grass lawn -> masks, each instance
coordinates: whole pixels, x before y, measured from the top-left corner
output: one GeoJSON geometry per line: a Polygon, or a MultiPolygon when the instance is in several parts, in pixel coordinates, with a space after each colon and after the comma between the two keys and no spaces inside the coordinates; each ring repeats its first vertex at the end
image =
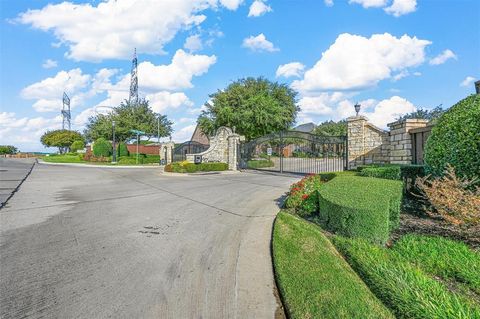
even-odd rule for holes
{"type": "Polygon", "coordinates": [[[133,166],[137,165],[147,166],[158,166],[158,160],[155,158],[151,161],[147,163],[142,163],[141,164],[142,160],[140,160],[139,164],[136,164],[136,160],[135,157],[129,157],[127,161],[123,160],[121,161],[119,160],[116,164],[112,164],[110,161],[106,162],[102,162],[86,161],[82,159],[79,155],[71,155],[66,154],[62,155],[56,155],[44,156],[40,158],[46,162],[55,163],[75,163],[95,165],[104,165],[113,166],[117,165],[124,166],[133,166]]]}
{"type": "Polygon", "coordinates": [[[44,157],[40,158],[46,162],[57,163],[88,163],[82,159],[77,155],[51,155],[49,156],[42,156],[44,157]]]}
{"type": "Polygon", "coordinates": [[[280,212],[276,218],[273,236],[273,253],[275,270],[280,291],[284,299],[286,309],[292,318],[394,318],[390,311],[381,303],[339,254],[317,226],[306,221],[284,212],[280,212]]]}
{"type": "Polygon", "coordinates": [[[364,280],[370,288],[394,313],[399,318],[444,318],[467,319],[480,318],[480,305],[477,299],[479,295],[474,292],[478,289],[479,271],[479,255],[462,244],[439,237],[427,237],[416,235],[410,235],[401,240],[391,249],[385,248],[371,244],[361,239],[349,239],[338,236],[333,237],[333,242],[355,270],[364,280]]]}

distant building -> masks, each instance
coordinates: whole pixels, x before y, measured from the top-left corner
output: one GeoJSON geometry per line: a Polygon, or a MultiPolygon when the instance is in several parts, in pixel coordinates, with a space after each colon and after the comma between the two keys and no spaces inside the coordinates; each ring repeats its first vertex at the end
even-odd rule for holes
{"type": "Polygon", "coordinates": [[[200,126],[199,127],[198,123],[194,131],[190,140],[190,141],[195,142],[206,145],[210,145],[208,136],[204,133],[200,126]]]}
{"type": "Polygon", "coordinates": [[[316,127],[316,126],[314,123],[310,122],[311,123],[306,123],[296,126],[298,127],[293,128],[294,131],[296,131],[308,133],[312,133],[316,127]]]}

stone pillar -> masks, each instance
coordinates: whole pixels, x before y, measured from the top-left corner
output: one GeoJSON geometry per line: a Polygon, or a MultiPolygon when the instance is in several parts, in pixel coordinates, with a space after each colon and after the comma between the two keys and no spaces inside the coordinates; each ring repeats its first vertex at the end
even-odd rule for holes
{"type": "Polygon", "coordinates": [[[168,142],[164,143],[161,143],[159,149],[160,160],[165,160],[165,162],[166,164],[170,164],[172,162],[172,158],[174,146],[174,142],[168,142]]]}
{"type": "Polygon", "coordinates": [[[364,164],[365,145],[364,144],[365,125],[367,122],[367,118],[363,116],[355,116],[347,118],[347,133],[348,147],[347,151],[348,157],[348,169],[356,168],[356,166],[364,164]]]}
{"type": "Polygon", "coordinates": [[[227,139],[228,139],[228,164],[229,170],[234,170],[234,171],[238,170],[238,147],[240,143],[241,139],[241,136],[237,134],[233,133],[234,134],[229,135],[227,139]]]}
{"type": "Polygon", "coordinates": [[[423,127],[427,126],[429,120],[419,119],[405,119],[407,120],[393,122],[388,124],[388,126],[390,129],[390,151],[389,162],[392,164],[411,164],[413,159],[412,148],[412,139],[409,133],[411,129],[423,127]]]}

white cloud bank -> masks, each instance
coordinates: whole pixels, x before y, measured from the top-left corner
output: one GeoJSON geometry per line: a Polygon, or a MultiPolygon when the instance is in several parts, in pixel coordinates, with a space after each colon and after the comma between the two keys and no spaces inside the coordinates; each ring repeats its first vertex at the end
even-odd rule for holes
{"type": "Polygon", "coordinates": [[[431,65],[439,65],[444,63],[448,60],[450,59],[454,59],[457,60],[457,58],[456,54],[452,51],[448,49],[447,49],[435,57],[430,60],[429,63],[431,65]]]}
{"type": "Polygon", "coordinates": [[[345,33],[338,36],[336,40],[322,55],[321,59],[310,69],[305,72],[304,78],[293,82],[291,86],[302,92],[328,90],[348,90],[365,88],[377,85],[379,81],[391,78],[393,73],[402,71],[422,64],[425,60],[425,48],[432,42],[405,35],[399,38],[388,33],[380,34],[375,34],[368,38],[362,36],[345,33]]]}
{"type": "Polygon", "coordinates": [[[279,51],[279,49],[275,47],[273,43],[267,40],[264,34],[260,33],[259,35],[255,36],[251,36],[243,40],[243,44],[242,46],[251,50],[252,51],[257,52],[261,52],[265,51],[268,52],[272,52],[279,51]]]}
{"type": "MultiPolygon", "coordinates": [[[[367,9],[372,8],[382,8],[386,13],[394,16],[395,17],[399,17],[416,11],[417,7],[417,0],[392,0],[394,1],[386,0],[350,0],[348,4],[358,4],[367,9]]],[[[333,0],[324,0],[325,5],[330,7],[334,4],[333,0]]]]}
{"type": "Polygon", "coordinates": [[[105,59],[130,59],[134,46],[139,53],[156,54],[162,54],[164,45],[171,41],[179,31],[188,29],[202,23],[207,17],[200,13],[207,9],[222,6],[235,11],[242,2],[241,0],[139,0],[108,0],[100,3],[96,6],[89,3],[79,4],[68,2],[47,5],[41,9],[29,10],[20,14],[16,20],[21,23],[30,25],[36,29],[52,32],[59,42],[67,46],[69,50],[66,55],[69,58],[78,61],[101,61],[105,59]]]}
{"type": "Polygon", "coordinates": [[[467,76],[460,84],[460,86],[465,87],[470,87],[476,80],[476,78],[471,76],[467,76]]]}
{"type": "Polygon", "coordinates": [[[43,68],[48,69],[57,67],[57,61],[49,59],[47,59],[42,65],[43,68]]]}
{"type": "Polygon", "coordinates": [[[263,0],[255,0],[251,5],[249,9],[248,17],[258,17],[264,15],[264,14],[272,11],[272,9],[269,5],[265,4],[263,0]]]}
{"type": "Polygon", "coordinates": [[[305,67],[306,66],[299,62],[291,62],[291,63],[280,65],[277,69],[276,73],[276,77],[278,77],[282,76],[286,78],[294,76],[296,77],[300,77],[302,75],[305,68],[305,67]]]}

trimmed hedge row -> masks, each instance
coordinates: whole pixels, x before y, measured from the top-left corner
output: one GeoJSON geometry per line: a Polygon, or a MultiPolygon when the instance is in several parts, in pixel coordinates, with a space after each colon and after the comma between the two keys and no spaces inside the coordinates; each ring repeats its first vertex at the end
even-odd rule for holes
{"type": "Polygon", "coordinates": [[[201,172],[212,171],[223,171],[228,169],[228,164],[224,163],[202,163],[198,164],[190,163],[178,163],[174,163],[168,164],[164,167],[166,172],[187,173],[201,172]]]}
{"type": "Polygon", "coordinates": [[[385,244],[389,237],[390,231],[398,227],[403,190],[403,183],[399,181],[350,175],[339,175],[320,187],[319,194],[319,223],[327,230],[348,237],[360,237],[375,243],[385,244]]]}
{"type": "Polygon", "coordinates": [[[399,180],[403,179],[405,181],[410,180],[414,180],[418,177],[422,177],[425,176],[425,167],[422,165],[407,165],[385,164],[371,164],[373,165],[358,166],[357,170],[361,176],[382,178],[386,179],[399,180]]]}
{"type": "MultiPolygon", "coordinates": [[[[139,154],[138,159],[138,164],[159,164],[160,160],[160,156],[158,155],[151,155],[139,154]]],[[[120,156],[117,160],[119,164],[136,164],[137,158],[136,159],[136,154],[133,153],[129,156],[120,156]]]]}
{"type": "Polygon", "coordinates": [[[274,167],[274,162],[270,160],[251,160],[247,161],[247,167],[253,169],[270,167],[274,167]]]}

